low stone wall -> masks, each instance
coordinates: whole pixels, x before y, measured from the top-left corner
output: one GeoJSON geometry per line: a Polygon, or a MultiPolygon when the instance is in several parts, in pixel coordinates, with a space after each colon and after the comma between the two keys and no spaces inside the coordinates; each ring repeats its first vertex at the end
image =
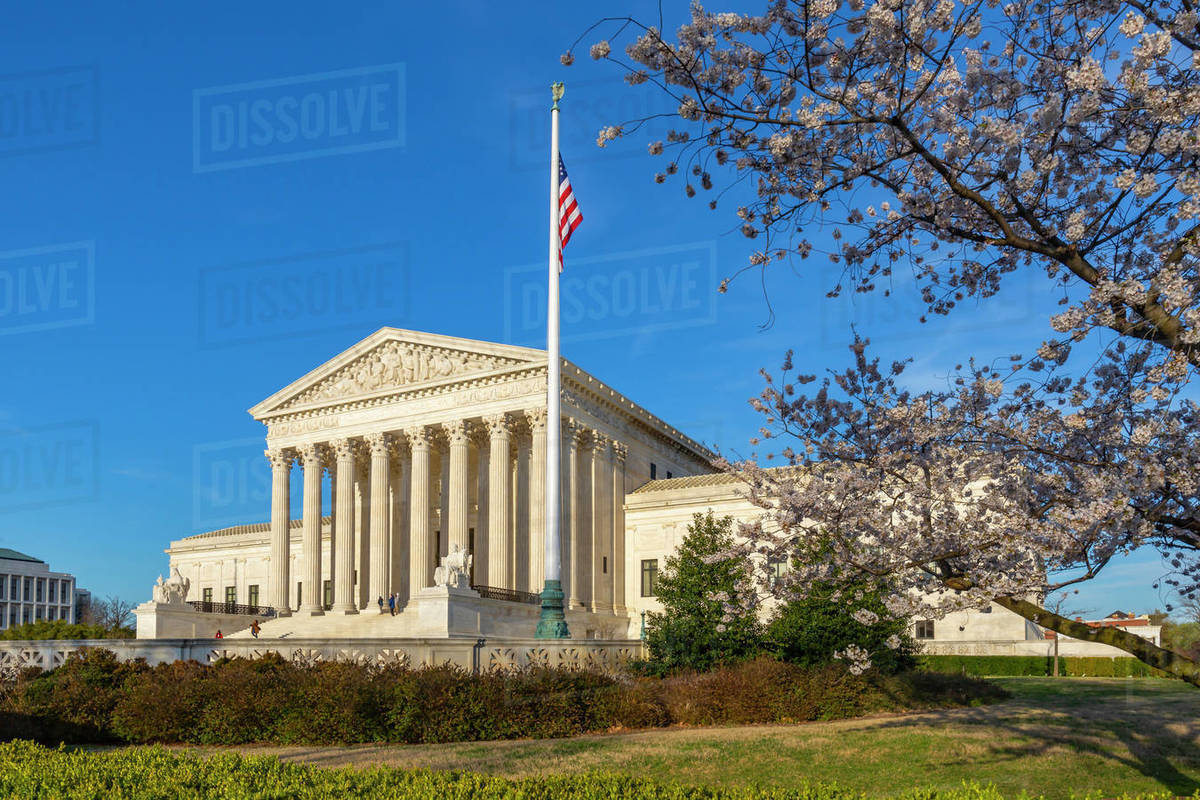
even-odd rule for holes
{"type": "Polygon", "coordinates": [[[90,648],[112,649],[121,660],[143,659],[150,664],[192,659],[206,665],[224,657],[256,658],[274,652],[290,660],[317,661],[348,661],[362,663],[397,663],[414,666],[451,663],[475,672],[521,668],[533,665],[614,671],[643,655],[643,642],[636,640],[548,640],[508,638],[398,639],[218,639],[100,640],[20,640],[0,641],[0,673],[7,674],[29,666],[48,670],[60,666],[70,653],[90,648]]]}

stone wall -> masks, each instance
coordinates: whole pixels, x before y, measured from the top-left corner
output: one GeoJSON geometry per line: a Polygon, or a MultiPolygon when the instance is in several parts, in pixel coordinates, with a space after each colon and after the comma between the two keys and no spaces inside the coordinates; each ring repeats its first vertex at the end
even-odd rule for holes
{"type": "Polygon", "coordinates": [[[112,649],[121,660],[145,659],[149,665],[191,659],[207,665],[223,657],[257,658],[272,652],[291,660],[316,661],[348,661],[362,663],[401,663],[412,667],[451,663],[477,673],[494,669],[514,669],[534,665],[614,671],[633,659],[643,658],[643,643],[638,640],[545,640],[512,638],[338,639],[275,639],[271,640],[243,639],[79,640],[20,640],[0,641],[0,674],[6,675],[30,666],[49,670],[61,665],[70,653],[90,648],[112,649]]]}

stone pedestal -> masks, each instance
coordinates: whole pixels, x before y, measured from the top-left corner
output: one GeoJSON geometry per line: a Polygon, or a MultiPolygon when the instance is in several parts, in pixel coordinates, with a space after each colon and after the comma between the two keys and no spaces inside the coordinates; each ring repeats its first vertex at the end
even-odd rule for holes
{"type": "Polygon", "coordinates": [[[242,615],[203,613],[184,603],[158,603],[151,601],[139,605],[135,610],[137,639],[182,639],[211,638],[219,630],[226,636],[249,627],[255,618],[262,622],[266,618],[242,615]]]}
{"type": "Polygon", "coordinates": [[[440,637],[477,636],[481,633],[480,620],[480,595],[472,589],[443,585],[423,588],[415,593],[404,613],[416,614],[414,634],[418,636],[440,637]]]}

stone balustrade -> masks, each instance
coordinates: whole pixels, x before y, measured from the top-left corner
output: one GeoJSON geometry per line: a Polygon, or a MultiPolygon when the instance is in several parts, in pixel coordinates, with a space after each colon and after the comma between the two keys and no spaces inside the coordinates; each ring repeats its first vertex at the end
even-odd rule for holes
{"type": "Polygon", "coordinates": [[[612,672],[620,669],[630,661],[644,657],[641,640],[548,640],[505,638],[433,638],[375,639],[328,638],[268,640],[246,639],[74,640],[20,640],[0,641],[0,675],[10,676],[20,669],[35,667],[47,670],[59,667],[71,653],[95,647],[114,651],[121,660],[145,659],[149,665],[191,659],[207,665],[226,657],[258,658],[274,652],[291,661],[342,661],[362,663],[395,663],[413,667],[451,663],[475,673],[524,668],[537,665],[612,672]]]}

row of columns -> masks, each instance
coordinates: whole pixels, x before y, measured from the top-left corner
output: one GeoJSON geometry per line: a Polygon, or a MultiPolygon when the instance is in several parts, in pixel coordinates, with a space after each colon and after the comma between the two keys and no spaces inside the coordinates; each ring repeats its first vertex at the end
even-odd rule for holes
{"type": "MultiPolygon", "coordinates": [[[[404,598],[431,584],[434,564],[433,507],[439,508],[442,557],[456,545],[469,550],[472,487],[476,496],[475,548],[477,581],[494,587],[539,592],[543,581],[546,473],[546,410],[533,408],[518,415],[500,414],[472,420],[458,419],[444,423],[266,451],[272,467],[269,597],[282,614],[290,608],[290,468],[296,462],[303,468],[302,561],[304,568],[301,613],[323,614],[323,574],[321,537],[323,473],[331,474],[331,565],[334,613],[353,614],[396,591],[404,598]],[[441,457],[440,491],[435,498],[432,459],[436,449],[441,457]],[[470,444],[477,444],[473,481],[470,444]],[[356,563],[360,572],[357,597],[354,576],[356,563]]],[[[562,516],[563,589],[569,606],[605,610],[624,608],[624,445],[573,420],[563,420],[562,516]]]]}

